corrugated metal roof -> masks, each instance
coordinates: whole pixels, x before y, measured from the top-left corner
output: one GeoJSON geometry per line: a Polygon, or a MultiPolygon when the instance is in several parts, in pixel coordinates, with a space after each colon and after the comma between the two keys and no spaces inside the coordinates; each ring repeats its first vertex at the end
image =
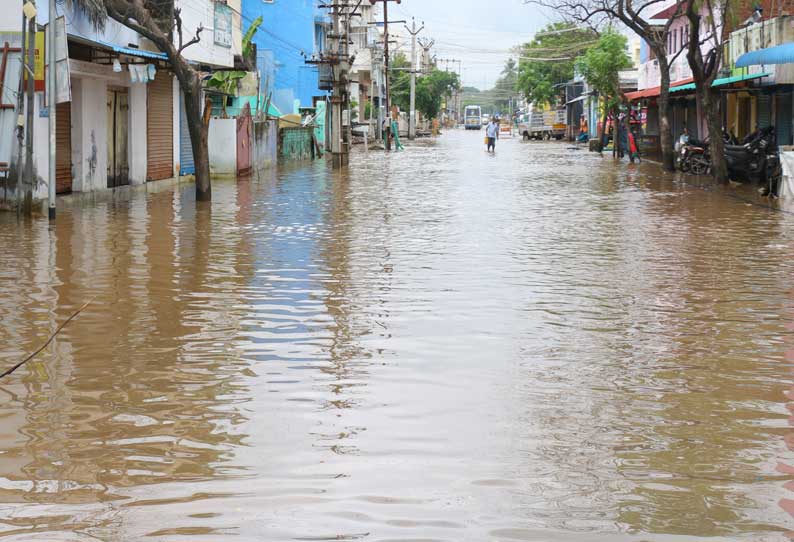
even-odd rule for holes
{"type": "Polygon", "coordinates": [[[785,44],[749,52],[742,55],[738,58],[735,64],[737,68],[746,67],[754,65],[771,64],[781,64],[794,63],[794,43],[787,43],[785,44]]]}
{"type": "MultiPolygon", "coordinates": [[[[717,79],[712,83],[712,87],[735,83],[769,76],[769,73],[763,73],[759,74],[750,74],[717,79]]],[[[669,89],[671,93],[686,90],[693,90],[696,88],[694,83],[687,84],[669,89]]]]}
{"type": "Polygon", "coordinates": [[[162,60],[167,60],[168,58],[165,53],[148,51],[129,47],[124,47],[114,44],[101,41],[97,41],[102,45],[110,48],[115,52],[131,56],[162,60]]]}

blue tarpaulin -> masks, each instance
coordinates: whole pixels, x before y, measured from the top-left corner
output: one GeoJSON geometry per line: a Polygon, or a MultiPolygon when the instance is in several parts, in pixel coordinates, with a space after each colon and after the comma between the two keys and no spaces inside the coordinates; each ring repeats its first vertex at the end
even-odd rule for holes
{"type": "Polygon", "coordinates": [[[787,43],[782,45],[749,52],[742,55],[738,58],[735,64],[737,68],[747,67],[754,65],[781,64],[794,63],[794,43],[787,43]]]}
{"type": "Polygon", "coordinates": [[[135,48],[118,46],[114,44],[101,41],[98,41],[100,44],[110,48],[115,52],[126,55],[152,59],[167,60],[168,58],[165,53],[148,51],[135,48]]]}

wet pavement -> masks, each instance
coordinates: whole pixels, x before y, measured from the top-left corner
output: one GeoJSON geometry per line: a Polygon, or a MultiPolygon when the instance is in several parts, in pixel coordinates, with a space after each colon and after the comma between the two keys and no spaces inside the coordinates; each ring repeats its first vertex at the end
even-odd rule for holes
{"type": "Polygon", "coordinates": [[[45,220],[17,223],[14,215],[0,215],[0,368],[12,365],[43,343],[56,326],[89,299],[96,297],[41,356],[0,383],[0,541],[281,541],[285,540],[444,541],[779,541],[794,527],[794,437],[788,392],[794,400],[794,214],[770,208],[750,190],[664,176],[654,165],[629,166],[562,144],[501,140],[493,157],[485,153],[481,133],[453,131],[433,141],[424,139],[400,154],[358,154],[349,173],[332,173],[321,163],[285,167],[254,179],[214,182],[212,206],[196,206],[191,185],[162,185],[64,204],[52,229],[45,220]]]}

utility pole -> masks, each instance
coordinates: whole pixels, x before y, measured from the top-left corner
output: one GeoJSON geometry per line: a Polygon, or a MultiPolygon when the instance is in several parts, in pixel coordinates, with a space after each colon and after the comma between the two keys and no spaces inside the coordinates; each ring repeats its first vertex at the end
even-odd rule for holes
{"type": "Polygon", "coordinates": [[[429,74],[431,65],[430,55],[430,51],[434,44],[435,43],[435,39],[426,40],[422,38],[418,39],[419,44],[423,49],[425,54],[423,56],[424,61],[422,66],[422,70],[424,74],[429,74]]]}
{"type": "MultiPolygon", "coordinates": [[[[32,205],[33,187],[36,185],[34,177],[33,162],[33,122],[34,118],[33,111],[35,106],[34,102],[35,98],[34,92],[35,78],[34,74],[35,58],[35,45],[36,25],[35,10],[34,15],[28,19],[28,24],[27,37],[28,41],[27,48],[27,58],[28,69],[26,94],[27,98],[25,128],[25,180],[24,193],[22,207],[24,213],[30,215],[32,211],[32,205]]],[[[35,0],[30,0],[35,5],[35,0]]]]}
{"type": "Polygon", "coordinates": [[[48,83],[47,88],[49,141],[48,196],[49,203],[48,214],[49,220],[54,220],[56,216],[55,198],[56,194],[56,119],[57,87],[56,44],[56,37],[55,0],[49,0],[49,14],[48,31],[49,43],[46,49],[48,61],[48,83]]]}
{"type": "MultiPolygon", "coordinates": [[[[391,118],[390,107],[390,96],[389,73],[389,36],[388,27],[389,23],[388,16],[388,3],[392,1],[400,4],[402,0],[370,0],[370,4],[374,5],[379,2],[383,2],[384,22],[384,69],[385,91],[385,109],[387,118],[391,118]]],[[[386,150],[391,150],[391,143],[389,135],[391,128],[389,128],[385,138],[385,146],[386,150]]]]}
{"type": "MultiPolygon", "coordinates": [[[[332,155],[332,166],[337,169],[347,166],[349,162],[349,151],[350,143],[347,132],[343,126],[343,112],[345,104],[349,103],[347,84],[350,65],[348,54],[348,45],[349,35],[342,32],[340,17],[342,13],[339,8],[349,8],[348,0],[335,0],[333,4],[323,4],[319,7],[332,9],[332,33],[327,36],[329,40],[328,50],[322,54],[319,60],[306,60],[307,64],[326,64],[330,66],[332,77],[332,88],[330,118],[330,147],[332,155]]],[[[348,20],[346,27],[350,25],[348,20]]]]}
{"type": "Polygon", "coordinates": [[[415,104],[416,84],[416,48],[417,36],[424,28],[424,23],[418,30],[416,27],[416,21],[412,17],[412,27],[410,28],[405,24],[405,28],[412,37],[411,59],[410,80],[410,101],[409,124],[409,131],[408,136],[410,140],[415,139],[416,133],[416,108],[415,104]]]}

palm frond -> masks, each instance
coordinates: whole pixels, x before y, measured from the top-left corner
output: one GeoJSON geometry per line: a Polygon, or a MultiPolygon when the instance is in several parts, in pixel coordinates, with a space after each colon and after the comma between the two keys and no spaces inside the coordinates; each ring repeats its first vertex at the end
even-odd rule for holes
{"type": "Polygon", "coordinates": [[[73,7],[77,13],[81,13],[86,17],[95,30],[104,30],[106,22],[108,18],[107,11],[104,0],[67,0],[67,3],[73,7]]]}

